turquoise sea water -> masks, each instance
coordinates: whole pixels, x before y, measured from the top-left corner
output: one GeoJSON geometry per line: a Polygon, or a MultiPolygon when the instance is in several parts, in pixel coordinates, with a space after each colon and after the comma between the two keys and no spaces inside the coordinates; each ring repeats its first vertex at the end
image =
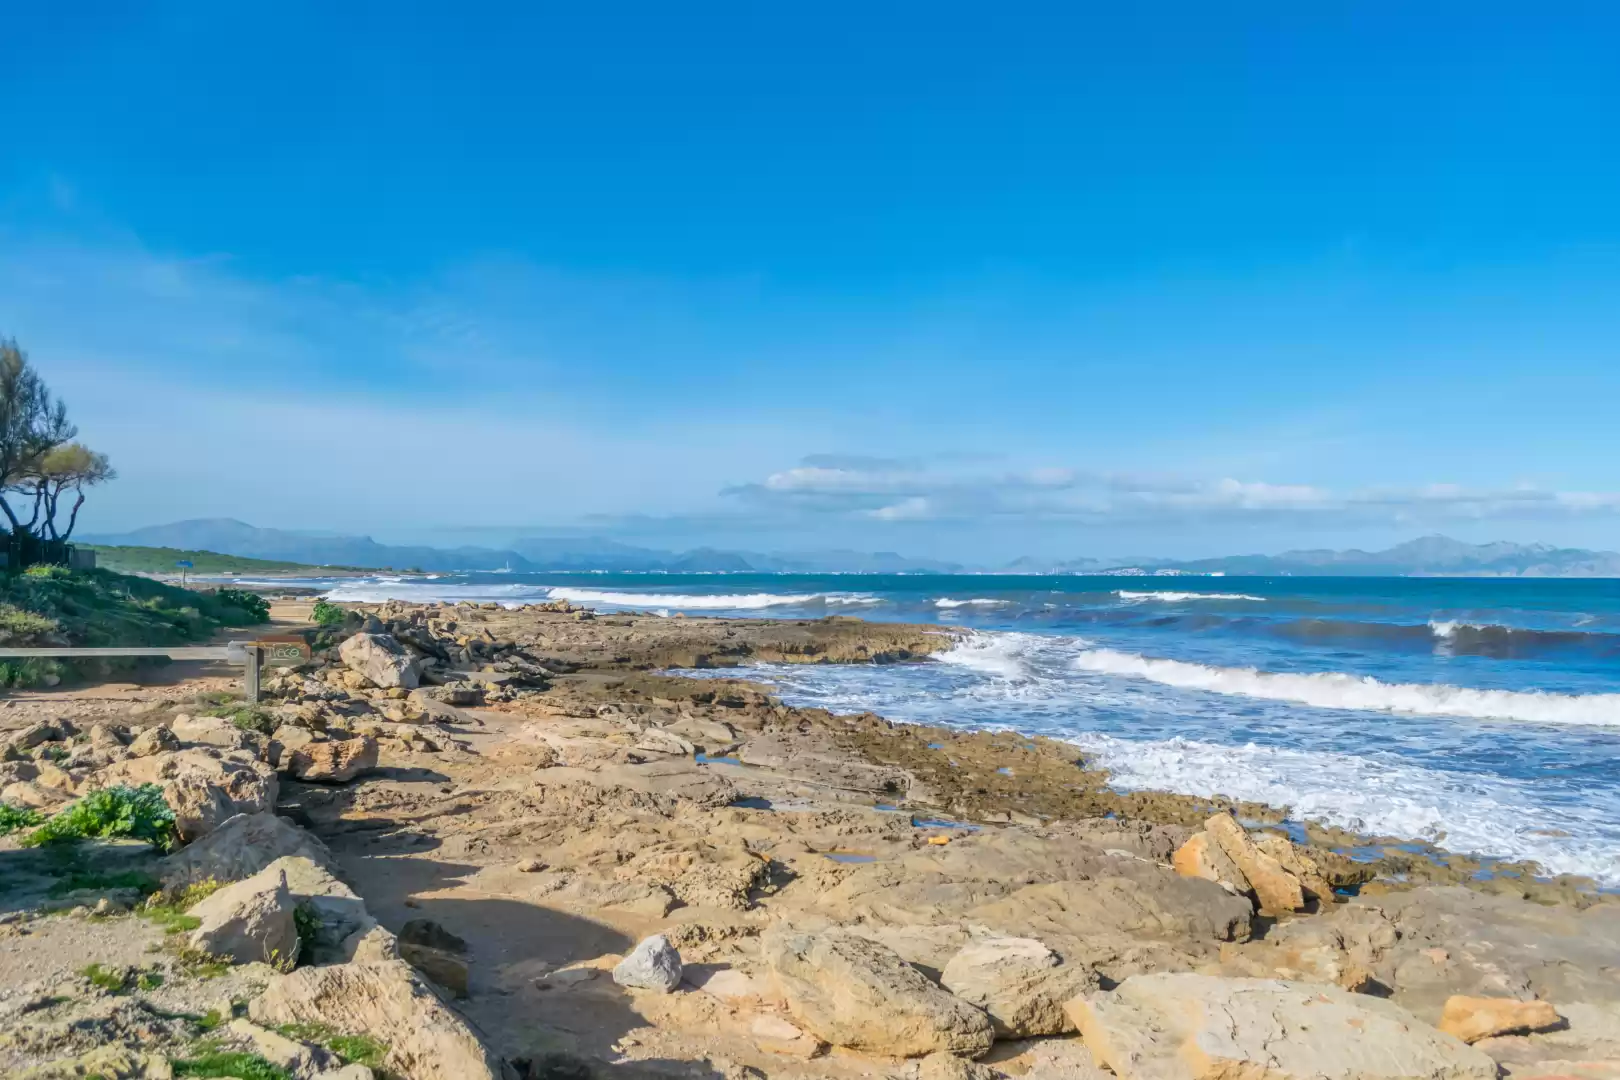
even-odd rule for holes
{"type": "Polygon", "coordinates": [[[559,597],[603,608],[782,617],[854,614],[871,619],[941,622],[973,631],[963,644],[934,664],[898,666],[762,666],[748,670],[793,702],[963,727],[1011,727],[1070,739],[1099,758],[1120,786],[1225,795],[1291,806],[1297,818],[1322,820],[1364,832],[1430,840],[1453,850],[1539,862],[1550,872],[1582,873],[1620,887],[1620,581],[1463,579],[561,574],[474,574],[410,580],[380,578],[331,583],[335,599],[474,599],[516,604],[559,597]]]}

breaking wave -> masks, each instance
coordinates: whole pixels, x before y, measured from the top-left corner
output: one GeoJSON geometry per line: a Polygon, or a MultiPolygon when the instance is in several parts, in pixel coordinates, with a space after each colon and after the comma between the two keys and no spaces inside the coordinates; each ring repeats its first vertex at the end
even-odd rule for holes
{"type": "Polygon", "coordinates": [[[934,601],[934,606],[941,609],[953,609],[965,606],[984,607],[1007,605],[1009,601],[1000,599],[986,598],[962,599],[941,598],[934,601]]]}
{"type": "Polygon", "coordinates": [[[1620,726],[1620,693],[1577,695],[1535,691],[1482,690],[1439,684],[1399,684],[1337,672],[1301,674],[1264,672],[1253,668],[1227,668],[1156,658],[1108,649],[1087,649],[1074,658],[1072,665],[1082,671],[1140,678],[1172,687],[1269,700],[1294,702],[1320,708],[1391,712],[1423,716],[1441,716],[1565,725],[1620,726]]]}
{"type": "Polygon", "coordinates": [[[1266,597],[1237,593],[1209,593],[1174,591],[1144,591],[1116,590],[1114,595],[1125,601],[1145,601],[1184,602],[1197,600],[1265,602],[1266,597]]]}

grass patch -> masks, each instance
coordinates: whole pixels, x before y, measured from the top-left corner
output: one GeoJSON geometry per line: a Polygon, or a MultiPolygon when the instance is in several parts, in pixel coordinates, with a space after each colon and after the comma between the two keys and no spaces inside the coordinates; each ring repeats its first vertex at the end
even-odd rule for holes
{"type": "Polygon", "coordinates": [[[97,963],[93,963],[80,971],[82,976],[95,986],[114,993],[122,992],[130,979],[130,971],[126,968],[109,968],[97,963]]]}
{"type": "Polygon", "coordinates": [[[8,835],[16,830],[35,827],[45,819],[36,810],[24,807],[15,807],[9,804],[0,803],[0,836],[8,835]]]}
{"type": "Polygon", "coordinates": [[[80,971],[81,976],[97,987],[113,993],[123,993],[133,989],[148,991],[160,988],[165,981],[161,972],[123,967],[108,967],[94,962],[80,971]]]}
{"type": "Polygon", "coordinates": [[[366,1066],[375,1072],[381,1070],[383,1061],[389,1050],[388,1044],[364,1035],[344,1035],[327,1025],[316,1023],[296,1023],[279,1026],[275,1030],[290,1038],[323,1046],[340,1057],[345,1064],[358,1064],[366,1066]]]}
{"type": "Polygon", "coordinates": [[[146,841],[159,850],[169,850],[175,842],[174,814],[163,799],[161,788],[154,783],[137,787],[117,786],[90,793],[48,819],[22,841],[25,846],[56,845],[90,839],[132,838],[146,841]]]}
{"type": "Polygon", "coordinates": [[[221,883],[212,879],[186,886],[183,890],[167,893],[155,893],[135,912],[140,916],[160,926],[168,936],[197,929],[202,924],[200,919],[186,913],[189,909],[221,888],[221,883]]]}
{"type": "Polygon", "coordinates": [[[294,1080],[291,1074],[257,1055],[247,1053],[226,1051],[208,1051],[197,1057],[172,1061],[174,1077],[224,1078],[231,1077],[240,1080],[294,1080]]]}
{"type": "Polygon", "coordinates": [[[242,704],[229,705],[223,704],[203,710],[203,715],[229,720],[237,729],[268,735],[273,734],[277,724],[268,711],[259,707],[242,704]]]}

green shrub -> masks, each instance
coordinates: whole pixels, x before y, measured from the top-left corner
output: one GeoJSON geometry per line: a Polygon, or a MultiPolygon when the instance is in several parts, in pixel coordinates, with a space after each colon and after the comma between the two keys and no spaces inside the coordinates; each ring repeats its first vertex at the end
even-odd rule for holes
{"type": "Polygon", "coordinates": [[[146,784],[136,788],[119,786],[90,793],[53,816],[27,836],[23,842],[26,847],[75,842],[86,839],[130,838],[144,840],[163,851],[173,846],[175,835],[175,818],[158,785],[146,784]]]}
{"type": "Polygon", "coordinates": [[[94,985],[110,992],[117,993],[123,991],[132,978],[132,972],[126,967],[105,967],[98,963],[93,963],[80,971],[81,975],[94,985]]]}
{"type": "Polygon", "coordinates": [[[153,894],[136,910],[136,914],[151,921],[164,929],[166,934],[172,935],[196,929],[201,925],[201,920],[186,913],[189,909],[221,888],[223,884],[211,878],[204,881],[186,886],[182,889],[153,894]]]}
{"type": "Polygon", "coordinates": [[[375,1072],[381,1070],[383,1061],[389,1050],[388,1044],[365,1035],[343,1035],[328,1025],[317,1023],[295,1023],[282,1025],[276,1028],[279,1033],[295,1040],[321,1045],[339,1056],[347,1064],[358,1064],[366,1066],[375,1072]]]}
{"type": "Polygon", "coordinates": [[[270,603],[260,595],[244,590],[228,588],[220,588],[214,592],[214,598],[222,604],[237,608],[248,614],[250,623],[263,623],[269,621],[270,613],[270,603]]]}
{"type": "Polygon", "coordinates": [[[256,732],[266,735],[272,734],[278,725],[268,711],[257,707],[241,704],[214,706],[203,711],[204,715],[228,720],[236,727],[244,731],[256,732]]]}
{"type": "Polygon", "coordinates": [[[18,829],[31,828],[39,824],[43,819],[36,810],[24,807],[14,807],[8,804],[0,803],[0,836],[8,835],[18,829]]]}
{"type": "Polygon", "coordinates": [[[324,599],[316,600],[312,613],[312,621],[325,628],[335,628],[343,625],[347,618],[347,611],[339,605],[331,603],[324,599]]]}

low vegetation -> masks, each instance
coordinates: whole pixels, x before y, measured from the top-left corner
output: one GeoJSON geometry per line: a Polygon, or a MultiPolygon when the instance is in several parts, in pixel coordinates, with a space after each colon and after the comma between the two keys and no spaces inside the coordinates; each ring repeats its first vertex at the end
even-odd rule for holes
{"type": "Polygon", "coordinates": [[[89,839],[132,838],[146,841],[159,850],[167,850],[173,846],[175,838],[175,818],[158,785],[146,784],[137,788],[118,786],[89,793],[45,821],[22,841],[25,846],[57,845],[89,839]]]}
{"type": "Polygon", "coordinates": [[[249,1053],[209,1049],[196,1057],[172,1061],[174,1077],[231,1078],[238,1080],[293,1080],[291,1074],[260,1056],[249,1053]]]}
{"type": "Polygon", "coordinates": [[[4,836],[21,829],[34,827],[44,819],[35,809],[23,807],[15,807],[9,804],[0,803],[0,836],[4,836]]]}
{"type": "Polygon", "coordinates": [[[334,628],[342,626],[348,617],[348,612],[341,606],[330,602],[324,599],[319,599],[313,606],[311,617],[313,622],[325,628],[334,628]]]}
{"type": "MultiPolygon", "coordinates": [[[[38,565],[18,574],[0,573],[0,645],[16,647],[87,646],[91,647],[176,645],[207,639],[222,628],[259,625],[268,619],[268,604],[255,594],[229,589],[207,592],[183,589],[146,578],[129,576],[102,569],[73,571],[57,566],[38,565]]],[[[50,685],[80,674],[80,665],[95,665],[97,675],[107,675],[114,666],[132,666],[133,660],[53,660],[45,657],[0,661],[0,686],[50,685]]]]}
{"type": "Polygon", "coordinates": [[[199,550],[187,550],[162,547],[93,545],[80,545],[96,552],[98,565],[107,569],[128,574],[179,574],[183,569],[187,574],[206,575],[287,574],[305,573],[318,574],[335,569],[294,562],[249,558],[199,550]],[[178,564],[186,561],[192,566],[181,568],[178,564]]]}
{"type": "Polygon", "coordinates": [[[367,1036],[344,1035],[327,1025],[314,1023],[296,1023],[278,1026],[275,1030],[289,1038],[322,1046],[338,1056],[347,1064],[359,1064],[379,1072],[389,1049],[387,1044],[367,1036]]]}

